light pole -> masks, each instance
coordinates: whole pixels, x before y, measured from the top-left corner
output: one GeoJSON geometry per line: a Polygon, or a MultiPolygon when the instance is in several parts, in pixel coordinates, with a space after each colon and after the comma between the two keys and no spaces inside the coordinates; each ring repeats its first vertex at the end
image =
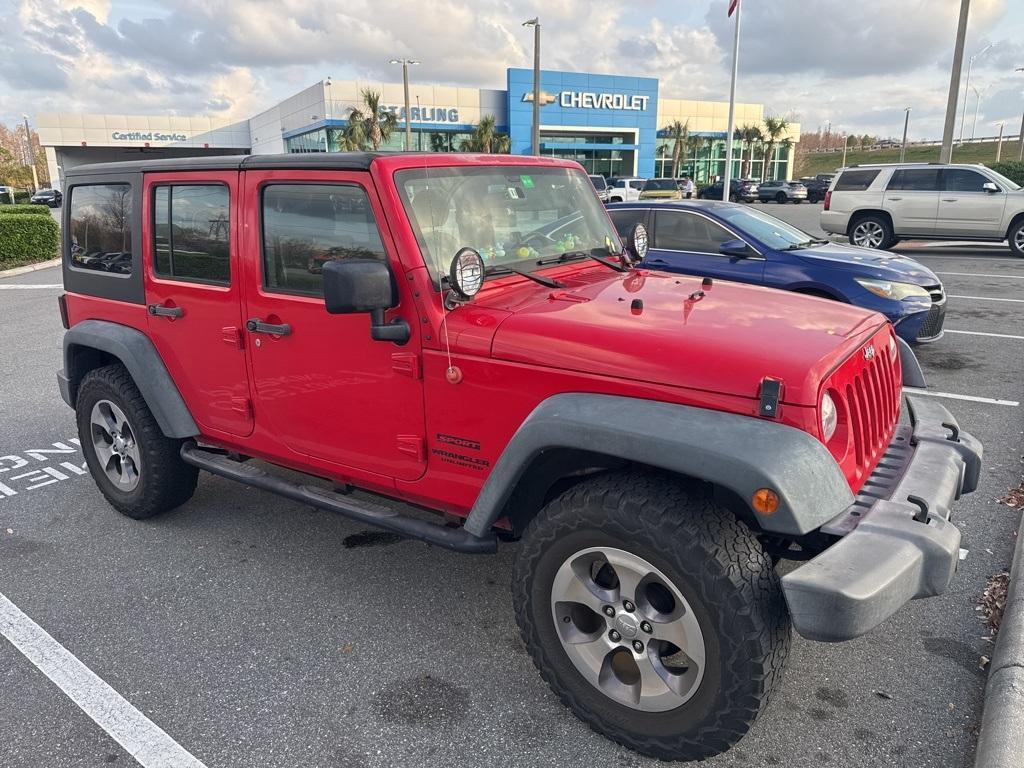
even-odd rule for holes
{"type": "Polygon", "coordinates": [[[540,85],[540,65],[541,27],[538,16],[523,23],[524,27],[534,27],[533,93],[532,108],[532,132],[531,143],[533,155],[540,156],[540,108],[541,104],[540,85]]]}
{"type": "Polygon", "coordinates": [[[957,109],[957,98],[959,91],[960,74],[962,69],[963,51],[969,12],[970,0],[961,0],[961,4],[951,74],[944,125],[942,146],[940,156],[940,162],[947,163],[951,161],[953,136],[957,109]]]}
{"type": "Polygon", "coordinates": [[[905,158],[907,143],[909,119],[911,109],[909,106],[905,108],[905,120],[902,144],[900,158],[901,163],[905,162],[905,158]]]}
{"type": "Polygon", "coordinates": [[[848,145],[849,135],[844,133],[843,138],[843,149],[841,165],[840,167],[843,168],[846,166],[846,161],[847,151],[848,145]]]}
{"type": "MultiPolygon", "coordinates": [[[[423,130],[421,129],[417,131],[417,147],[418,151],[422,151],[422,142],[423,130]]],[[[418,95],[416,95],[416,99],[417,115],[419,116],[422,114],[420,108],[420,99],[418,95]]],[[[418,119],[422,119],[420,116],[418,119]]]]}
{"type": "Polygon", "coordinates": [[[982,55],[993,46],[990,44],[978,52],[970,57],[967,75],[964,90],[964,106],[962,114],[960,131],[959,144],[963,145],[964,124],[966,115],[968,92],[970,85],[971,72],[974,60],[982,55]]]}
{"type": "Polygon", "coordinates": [[[1000,162],[1001,158],[1002,147],[1003,141],[1003,134],[1004,130],[1005,122],[998,122],[999,130],[997,148],[995,162],[1000,162]]]}
{"type": "Polygon", "coordinates": [[[389,63],[394,64],[401,64],[403,69],[403,74],[405,118],[405,137],[404,146],[406,152],[411,151],[411,111],[409,87],[408,69],[409,65],[417,65],[421,62],[411,59],[403,58],[401,59],[391,59],[389,63]]]}
{"type": "MultiPolygon", "coordinates": [[[[1024,161],[1024,114],[1022,114],[1022,118],[1018,144],[1019,144],[1018,156],[1018,160],[1024,161]]],[[[1014,72],[1024,72],[1024,67],[1017,67],[1014,72]]]]}
{"type": "Polygon", "coordinates": [[[979,91],[980,90],[972,85],[971,90],[975,93],[976,99],[976,109],[972,126],[971,140],[975,140],[976,126],[980,108],[980,103],[982,96],[988,91],[989,85],[979,91]]]}
{"type": "Polygon", "coordinates": [[[27,163],[31,170],[33,182],[33,193],[38,192],[39,186],[31,135],[29,124],[29,119],[27,114],[23,114],[24,126],[25,124],[27,152],[26,157],[27,163]]]}

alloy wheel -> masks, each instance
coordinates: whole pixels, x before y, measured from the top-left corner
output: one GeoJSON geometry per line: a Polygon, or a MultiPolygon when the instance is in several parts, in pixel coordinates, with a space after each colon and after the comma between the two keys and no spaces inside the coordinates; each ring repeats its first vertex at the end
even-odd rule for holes
{"type": "Polygon", "coordinates": [[[93,448],[99,465],[110,481],[121,491],[130,492],[138,485],[140,479],[141,465],[140,451],[133,431],[123,411],[113,402],[104,399],[96,402],[90,414],[90,432],[93,448]]]}
{"type": "Polygon", "coordinates": [[[871,248],[878,248],[884,240],[884,231],[882,227],[878,222],[871,220],[866,220],[857,224],[854,228],[851,236],[851,240],[854,245],[871,248]]]}
{"type": "Polygon", "coordinates": [[[1024,253],[1024,228],[1020,228],[1014,235],[1014,244],[1016,249],[1018,253],[1024,253]]]}
{"type": "Polygon", "coordinates": [[[551,608],[556,630],[566,654],[583,677],[604,694],[626,706],[646,712],[668,711],[685,703],[697,692],[704,675],[705,645],[700,626],[684,596],[661,571],[641,557],[617,548],[595,547],[579,551],[566,560],[557,571],[552,584],[551,608]]]}

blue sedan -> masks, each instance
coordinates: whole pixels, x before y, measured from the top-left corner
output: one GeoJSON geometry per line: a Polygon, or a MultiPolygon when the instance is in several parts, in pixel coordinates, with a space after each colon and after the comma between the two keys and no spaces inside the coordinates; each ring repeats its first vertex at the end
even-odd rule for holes
{"type": "Polygon", "coordinates": [[[931,270],[914,260],[883,251],[838,244],[816,238],[772,216],[743,205],[716,201],[686,201],[669,203],[615,203],[607,208],[620,234],[625,236],[637,222],[646,225],[651,243],[643,265],[653,269],[762,285],[842,301],[881,313],[890,319],[901,338],[911,343],[931,342],[941,337],[947,299],[941,281],[931,270]]]}

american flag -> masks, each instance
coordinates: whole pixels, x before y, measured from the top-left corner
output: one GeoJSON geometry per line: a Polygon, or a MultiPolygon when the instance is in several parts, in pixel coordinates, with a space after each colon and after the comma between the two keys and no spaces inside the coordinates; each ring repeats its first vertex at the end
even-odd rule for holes
{"type": "Polygon", "coordinates": [[[727,16],[730,18],[737,8],[740,0],[729,0],[729,3],[727,16]]]}

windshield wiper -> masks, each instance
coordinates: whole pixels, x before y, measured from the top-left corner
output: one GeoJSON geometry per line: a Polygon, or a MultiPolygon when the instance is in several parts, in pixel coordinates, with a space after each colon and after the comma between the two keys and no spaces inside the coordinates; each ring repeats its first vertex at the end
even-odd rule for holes
{"type": "Polygon", "coordinates": [[[629,268],[620,265],[599,256],[592,252],[580,251],[568,251],[557,257],[546,259],[542,259],[535,262],[540,266],[558,263],[563,263],[583,258],[589,258],[610,268],[618,272],[629,272],[629,268]]]}
{"type": "Polygon", "coordinates": [[[564,284],[556,280],[509,267],[499,266],[493,266],[485,269],[484,274],[488,276],[502,274],[515,274],[531,280],[546,287],[553,288],[565,288],[564,284]]]}

